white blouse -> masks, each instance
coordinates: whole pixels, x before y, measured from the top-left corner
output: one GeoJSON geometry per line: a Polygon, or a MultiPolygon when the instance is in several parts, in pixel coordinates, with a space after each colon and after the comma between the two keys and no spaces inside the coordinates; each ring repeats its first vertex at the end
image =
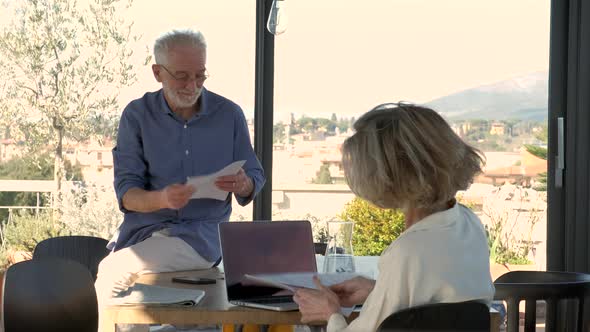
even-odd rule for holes
{"type": "Polygon", "coordinates": [[[486,235],[480,220],[471,210],[459,204],[451,208],[431,215],[414,224],[400,235],[382,254],[378,262],[379,272],[375,287],[365,302],[359,316],[349,326],[341,314],[333,314],[328,321],[327,332],[345,331],[350,332],[356,331],[361,332],[375,331],[382,321],[391,314],[400,310],[425,304],[477,300],[490,304],[495,290],[491,279],[489,265],[489,252],[486,235]]]}

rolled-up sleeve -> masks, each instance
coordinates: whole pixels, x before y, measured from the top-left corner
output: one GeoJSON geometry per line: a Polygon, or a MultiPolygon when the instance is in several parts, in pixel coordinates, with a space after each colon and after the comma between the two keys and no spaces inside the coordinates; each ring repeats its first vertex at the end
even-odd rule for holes
{"type": "Polygon", "coordinates": [[[136,187],[146,189],[146,171],[147,167],[143,155],[143,145],[142,145],[140,124],[136,113],[130,105],[124,111],[120,121],[116,146],[112,150],[113,154],[114,174],[114,188],[118,201],[120,210],[124,212],[128,212],[123,205],[122,199],[125,193],[131,188],[136,187]]]}
{"type": "Polygon", "coordinates": [[[243,113],[238,105],[238,110],[235,114],[234,129],[234,160],[247,160],[243,168],[246,174],[252,179],[254,186],[252,194],[248,197],[241,197],[237,195],[234,195],[238,203],[242,206],[249,204],[260,191],[265,183],[264,171],[252,147],[247,122],[243,113]]]}

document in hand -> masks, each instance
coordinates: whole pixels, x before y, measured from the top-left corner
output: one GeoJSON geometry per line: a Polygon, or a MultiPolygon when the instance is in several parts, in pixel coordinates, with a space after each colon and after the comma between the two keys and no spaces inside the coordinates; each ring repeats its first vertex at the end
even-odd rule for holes
{"type": "Polygon", "coordinates": [[[293,292],[298,288],[308,288],[317,289],[313,281],[313,276],[317,275],[324,286],[331,286],[361,275],[354,273],[325,273],[303,272],[301,273],[289,273],[267,274],[260,274],[252,275],[248,274],[244,275],[243,284],[249,284],[262,285],[275,287],[289,290],[293,292]]]}
{"type": "Polygon", "coordinates": [[[199,176],[189,177],[186,184],[194,187],[195,191],[191,197],[192,199],[201,198],[210,198],[223,201],[227,198],[228,192],[218,189],[215,185],[215,181],[219,176],[233,175],[237,174],[246,161],[244,159],[230,164],[218,171],[207,175],[199,176]]]}
{"type": "Polygon", "coordinates": [[[163,305],[186,306],[195,306],[204,297],[205,291],[196,289],[176,288],[157,286],[137,283],[127,291],[126,295],[112,298],[110,305],[163,305]]]}

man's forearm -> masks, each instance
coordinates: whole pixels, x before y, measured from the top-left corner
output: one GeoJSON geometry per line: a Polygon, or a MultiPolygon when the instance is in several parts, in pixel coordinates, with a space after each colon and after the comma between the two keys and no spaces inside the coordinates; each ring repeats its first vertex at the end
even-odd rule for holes
{"type": "Polygon", "coordinates": [[[139,188],[130,188],[124,195],[122,199],[123,205],[127,210],[131,211],[148,213],[149,212],[153,212],[165,208],[165,201],[162,197],[162,191],[149,191],[139,188]]]}

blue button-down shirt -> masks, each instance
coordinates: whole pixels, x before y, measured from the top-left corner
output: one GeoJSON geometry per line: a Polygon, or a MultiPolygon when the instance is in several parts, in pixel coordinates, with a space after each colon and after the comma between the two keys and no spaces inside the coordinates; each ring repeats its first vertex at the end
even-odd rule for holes
{"type": "Polygon", "coordinates": [[[136,187],[148,190],[160,190],[171,184],[185,182],[188,177],[212,173],[235,161],[247,160],[243,168],[254,184],[254,190],[251,196],[246,198],[235,196],[241,206],[248,204],[265,184],[264,172],[252,148],[246,120],[240,107],[228,99],[203,89],[200,99],[200,112],[187,121],[172,112],[166,101],[162,90],[145,94],[142,98],[133,101],[124,109],[120,122],[116,146],[113,150],[114,166],[114,187],[124,218],[114,250],[118,250],[135,244],[151,236],[153,232],[166,229],[169,235],[181,238],[194,248],[202,257],[214,263],[220,256],[218,224],[229,220],[231,213],[231,195],[224,201],[209,199],[193,199],[180,210],[164,209],[149,213],[143,213],[126,210],[122,204],[122,197],[131,188],[136,187]]]}

